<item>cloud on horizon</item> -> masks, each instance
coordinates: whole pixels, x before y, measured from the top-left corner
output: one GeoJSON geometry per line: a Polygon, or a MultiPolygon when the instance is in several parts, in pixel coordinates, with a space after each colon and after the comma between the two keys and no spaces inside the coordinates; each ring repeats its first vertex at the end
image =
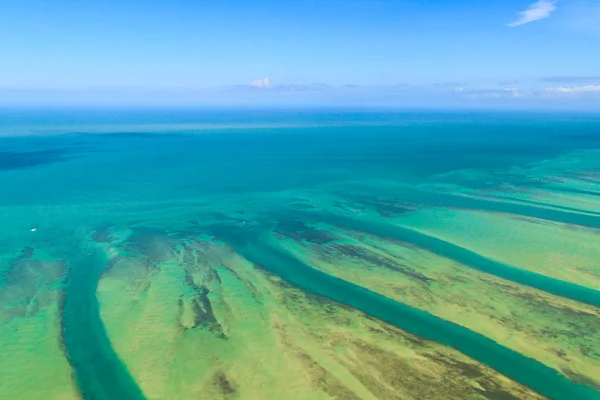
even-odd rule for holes
{"type": "Polygon", "coordinates": [[[585,85],[587,86],[569,87],[548,88],[544,91],[551,93],[581,93],[600,92],[600,85],[585,85]]]}
{"type": "Polygon", "coordinates": [[[249,84],[249,86],[257,88],[267,88],[271,87],[271,83],[269,78],[266,75],[264,78],[260,79],[252,80],[249,84]]]}
{"type": "Polygon", "coordinates": [[[489,89],[491,90],[465,90],[462,88],[457,88],[456,93],[463,97],[470,99],[490,99],[509,98],[513,98],[528,97],[534,94],[531,92],[521,92],[518,88],[512,87],[508,87],[500,90],[489,89]]]}
{"type": "Polygon", "coordinates": [[[556,5],[556,1],[552,0],[541,0],[531,5],[525,10],[520,12],[518,18],[513,22],[507,25],[510,27],[514,27],[522,25],[549,17],[553,11],[557,9],[556,5]]]}

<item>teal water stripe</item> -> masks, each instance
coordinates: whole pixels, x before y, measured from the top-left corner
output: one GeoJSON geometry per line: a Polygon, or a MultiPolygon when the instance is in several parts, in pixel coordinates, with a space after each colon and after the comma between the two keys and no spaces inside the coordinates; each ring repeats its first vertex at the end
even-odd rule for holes
{"type": "MultiPolygon", "coordinates": [[[[412,187],[408,188],[401,187],[399,188],[378,188],[376,192],[379,195],[388,196],[392,199],[396,198],[400,201],[405,201],[423,206],[468,209],[480,211],[488,211],[512,214],[556,222],[577,225],[592,228],[600,229],[600,215],[585,214],[583,209],[578,212],[573,212],[562,209],[541,207],[530,204],[496,200],[497,199],[478,198],[424,190],[412,187]]],[[[352,195],[344,193],[337,193],[343,198],[354,200],[352,195]]]]}
{"type": "Polygon", "coordinates": [[[587,190],[583,189],[553,185],[543,186],[545,185],[535,185],[541,189],[566,193],[583,194],[595,197],[600,197],[600,191],[587,190]]]}
{"type": "Polygon", "coordinates": [[[482,199],[466,198],[453,199],[446,201],[446,206],[487,211],[493,211],[514,214],[546,220],[561,223],[578,225],[586,227],[600,229],[600,216],[540,207],[530,205],[482,199]]]}
{"type": "Polygon", "coordinates": [[[492,260],[472,251],[429,235],[414,230],[406,227],[384,223],[345,217],[340,215],[313,213],[312,219],[380,236],[411,243],[441,256],[455,261],[464,265],[498,277],[550,293],[575,300],[595,306],[600,307],[600,291],[512,266],[501,262],[492,260]]]}
{"type": "MultiPolygon", "coordinates": [[[[519,199],[516,201],[520,204],[531,205],[537,208],[550,208],[556,210],[563,211],[569,213],[575,213],[588,216],[595,217],[600,217],[600,212],[589,210],[577,208],[558,205],[529,200],[523,199],[519,199]]],[[[504,200],[510,200],[500,197],[494,197],[493,200],[497,200],[501,202],[504,200]]]]}
{"type": "Polygon", "coordinates": [[[423,338],[435,341],[453,348],[543,395],[555,400],[600,400],[600,394],[587,387],[574,383],[556,371],[533,359],[524,356],[499,344],[484,336],[452,323],[378,294],[362,287],[324,273],[305,264],[286,253],[271,246],[262,245],[255,241],[242,240],[239,235],[226,236],[220,235],[220,239],[224,240],[246,259],[271,272],[297,287],[340,303],[347,305],[423,338]]]}
{"type": "Polygon", "coordinates": [[[541,219],[555,222],[578,225],[587,227],[600,229],[600,216],[585,214],[535,206],[526,204],[500,201],[489,199],[481,199],[463,196],[458,196],[444,195],[436,202],[432,203],[444,207],[464,208],[482,211],[492,211],[519,215],[541,219]]]}
{"type": "Polygon", "coordinates": [[[100,315],[99,305],[96,296],[97,283],[107,262],[100,255],[81,250],[69,260],[69,274],[62,314],[62,334],[64,347],[69,361],[73,369],[77,384],[83,399],[88,400],[145,400],[144,396],[124,364],[120,360],[112,347],[100,315]]]}

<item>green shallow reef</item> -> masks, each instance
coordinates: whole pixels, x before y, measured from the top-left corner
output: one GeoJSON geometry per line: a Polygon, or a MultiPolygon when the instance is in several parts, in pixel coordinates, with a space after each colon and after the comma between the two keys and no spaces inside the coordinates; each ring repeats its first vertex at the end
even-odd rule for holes
{"type": "Polygon", "coordinates": [[[2,355],[0,359],[0,397],[12,399],[75,399],[79,397],[72,378],[72,371],[62,352],[60,324],[61,326],[60,310],[64,295],[62,287],[66,274],[65,262],[45,259],[42,254],[35,254],[34,249],[24,248],[21,254],[2,260],[10,267],[4,272],[2,289],[0,293],[0,338],[2,346],[2,355]]]}
{"type": "Polygon", "coordinates": [[[112,252],[117,259],[101,280],[98,293],[103,309],[102,316],[115,347],[148,397],[153,399],[188,398],[376,399],[427,398],[470,399],[501,398],[541,398],[540,396],[451,349],[422,339],[349,308],[294,288],[278,277],[256,267],[224,245],[203,241],[190,241],[182,245],[169,238],[155,235],[147,245],[144,257],[118,256],[118,251],[112,252]],[[146,258],[150,252],[154,259],[146,258]]]}
{"type": "Polygon", "coordinates": [[[251,114],[198,115],[175,111],[160,118],[142,113],[119,114],[119,126],[80,110],[77,119],[70,113],[31,119],[2,127],[0,167],[0,400],[83,400],[278,399],[518,400],[523,399],[600,400],[600,122],[589,116],[545,116],[456,114],[274,113],[262,124],[251,114]]]}

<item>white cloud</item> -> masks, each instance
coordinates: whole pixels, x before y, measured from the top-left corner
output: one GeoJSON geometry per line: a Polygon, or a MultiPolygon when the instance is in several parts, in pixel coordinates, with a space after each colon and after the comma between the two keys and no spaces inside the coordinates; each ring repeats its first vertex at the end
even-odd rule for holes
{"type": "Polygon", "coordinates": [[[272,86],[268,77],[265,77],[261,79],[252,80],[249,84],[250,86],[258,88],[268,88],[272,86]]]}
{"type": "Polygon", "coordinates": [[[553,93],[579,93],[596,92],[600,92],[600,85],[585,85],[587,86],[571,87],[567,87],[549,88],[545,89],[546,92],[553,93]]]}
{"type": "Polygon", "coordinates": [[[513,87],[509,87],[501,90],[473,90],[469,91],[461,90],[456,89],[456,93],[464,97],[472,99],[491,99],[510,98],[514,98],[529,97],[535,94],[531,92],[523,92],[518,89],[513,87]]]}
{"type": "Polygon", "coordinates": [[[531,5],[528,9],[527,9],[519,13],[519,18],[515,21],[509,24],[508,26],[513,27],[529,23],[530,22],[543,19],[549,17],[552,12],[556,9],[556,1],[552,0],[541,0],[531,5]]]}
{"type": "Polygon", "coordinates": [[[504,90],[509,96],[514,97],[522,97],[523,95],[518,89],[513,87],[514,88],[505,88],[504,90]]]}

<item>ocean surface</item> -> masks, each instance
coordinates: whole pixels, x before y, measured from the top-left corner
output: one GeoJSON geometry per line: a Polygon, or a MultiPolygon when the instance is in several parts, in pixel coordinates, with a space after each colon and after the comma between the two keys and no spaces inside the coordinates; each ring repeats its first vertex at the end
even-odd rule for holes
{"type": "Polygon", "coordinates": [[[0,110],[0,398],[5,399],[489,399],[600,399],[600,116],[588,114],[351,111],[95,110],[0,110]]]}

